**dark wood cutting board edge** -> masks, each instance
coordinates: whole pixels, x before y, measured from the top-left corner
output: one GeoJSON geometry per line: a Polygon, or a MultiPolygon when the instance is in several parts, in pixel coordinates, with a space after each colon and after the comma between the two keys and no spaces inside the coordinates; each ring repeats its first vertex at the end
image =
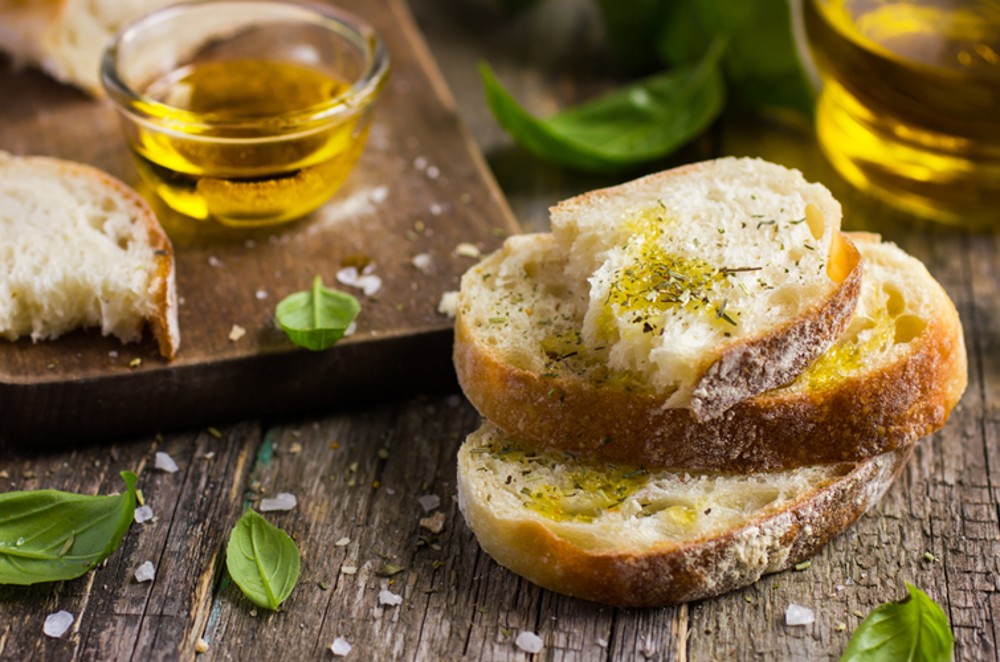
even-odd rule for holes
{"type": "MultiPolygon", "coordinates": [[[[456,381],[451,363],[452,322],[435,311],[441,294],[457,288],[459,275],[474,262],[453,250],[460,243],[470,243],[486,253],[519,228],[482,155],[458,117],[453,99],[407,7],[399,0],[354,0],[337,4],[368,19],[383,35],[393,61],[393,74],[377,110],[367,151],[338,196],[310,218],[286,227],[250,233],[219,231],[179,217],[154,201],[156,211],[175,244],[183,346],[175,362],[162,361],[151,338],[128,346],[88,329],[48,342],[0,342],[0,439],[19,444],[57,444],[188,427],[329,407],[412,392],[452,387],[456,381]],[[384,289],[369,299],[352,289],[364,306],[356,334],[323,353],[294,348],[273,325],[273,307],[284,295],[307,286],[316,272],[333,285],[335,270],[359,254],[375,261],[384,289]],[[410,262],[417,252],[433,256],[431,273],[420,273],[410,262]],[[235,323],[246,329],[246,337],[232,342],[228,334],[235,323]]],[[[23,154],[47,154],[94,164],[142,190],[108,102],[94,101],[29,71],[0,71],[0,88],[24,92],[0,113],[0,149],[23,154]]]]}

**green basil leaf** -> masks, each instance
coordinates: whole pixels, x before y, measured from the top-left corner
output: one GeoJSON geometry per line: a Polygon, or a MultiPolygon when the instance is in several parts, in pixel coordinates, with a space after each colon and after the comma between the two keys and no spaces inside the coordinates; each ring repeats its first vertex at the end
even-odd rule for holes
{"type": "Polygon", "coordinates": [[[298,580],[300,569],[300,554],[295,544],[285,532],[269,523],[255,511],[247,510],[231,531],[226,551],[226,566],[231,577],[246,597],[259,607],[276,610],[292,591],[298,580]]]}
{"type": "Polygon", "coordinates": [[[360,312],[361,306],[357,299],[349,294],[324,287],[321,277],[317,276],[311,289],[292,294],[284,298],[276,307],[276,318],[279,325],[293,343],[313,351],[327,349],[341,339],[350,324],[360,312]]]}
{"type": "MultiPolygon", "coordinates": [[[[686,20],[691,21],[690,13],[696,14],[700,33],[726,37],[727,43],[723,64],[729,89],[746,102],[755,107],[784,107],[811,118],[814,107],[814,92],[796,49],[790,6],[786,0],[684,0],[686,20]]],[[[695,34],[689,27],[683,28],[687,34],[695,34]]]]}
{"type": "Polygon", "coordinates": [[[53,490],[20,491],[0,494],[0,584],[26,585],[77,578],[98,564],[119,546],[134,517],[137,476],[130,472],[121,472],[127,488],[123,494],[108,496],[91,496],[53,490]]]}
{"type": "Polygon", "coordinates": [[[614,171],[665,156],[700,134],[715,118],[722,109],[725,88],[717,65],[724,45],[716,41],[696,65],[681,67],[636,83],[602,97],[544,119],[535,118],[522,108],[498,82],[489,66],[483,63],[480,67],[488,104],[499,122],[518,142],[538,156],[569,167],[593,171],[614,171]]]}
{"type": "Polygon", "coordinates": [[[952,659],[954,640],[947,617],[941,607],[915,586],[907,583],[908,596],[901,601],[883,604],[874,610],[859,626],[851,638],[840,662],[878,662],[884,660],[892,660],[902,662],[946,662],[952,659]]]}

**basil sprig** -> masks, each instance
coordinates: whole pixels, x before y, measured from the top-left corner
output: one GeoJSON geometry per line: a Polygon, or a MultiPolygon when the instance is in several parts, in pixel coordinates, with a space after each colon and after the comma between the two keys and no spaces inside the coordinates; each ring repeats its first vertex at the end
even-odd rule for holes
{"type": "Polygon", "coordinates": [[[703,132],[718,116],[727,100],[754,108],[785,108],[811,118],[814,106],[814,93],[796,49],[788,0],[641,0],[637,1],[597,0],[609,39],[626,65],[642,71],[661,70],[658,74],[542,120],[529,114],[504,90],[487,66],[480,67],[487,101],[501,126],[518,142],[541,158],[582,170],[611,172],[662,158],[703,132]]]}
{"type": "Polygon", "coordinates": [[[908,596],[901,601],[883,604],[874,610],[859,626],[851,638],[840,662],[878,662],[884,660],[892,660],[902,662],[946,662],[952,659],[954,640],[947,617],[941,607],[919,589],[907,582],[908,596]]]}
{"type": "Polygon", "coordinates": [[[233,528],[227,545],[226,564],[230,576],[247,598],[257,606],[276,611],[281,603],[289,596],[297,582],[300,571],[300,555],[294,542],[285,532],[271,524],[253,510],[247,510],[233,528]]]}
{"type": "Polygon", "coordinates": [[[311,289],[291,294],[278,303],[276,310],[276,318],[279,325],[293,343],[313,351],[327,349],[341,339],[352,321],[356,318],[362,307],[356,298],[346,293],[324,287],[320,276],[316,276],[311,289]]]}
{"type": "Polygon", "coordinates": [[[121,472],[127,488],[124,493],[112,496],[91,496],[53,490],[22,491],[0,494],[0,584],[26,585],[77,578],[95,566],[118,548],[134,517],[137,476],[131,472],[121,472]]]}
{"type": "Polygon", "coordinates": [[[665,156],[702,132],[721,110],[724,98],[724,87],[718,64],[723,42],[717,42],[693,66],[684,66],[649,78],[577,107],[544,119],[536,118],[523,109],[498,82],[489,66],[484,63],[480,67],[488,104],[499,122],[522,145],[539,156],[567,166],[593,171],[613,170],[665,156]]]}

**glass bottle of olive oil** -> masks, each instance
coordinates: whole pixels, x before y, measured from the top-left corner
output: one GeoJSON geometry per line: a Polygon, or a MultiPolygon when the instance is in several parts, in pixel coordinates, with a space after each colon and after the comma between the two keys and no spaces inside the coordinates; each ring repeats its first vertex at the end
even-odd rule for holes
{"type": "Polygon", "coordinates": [[[819,143],[835,167],[855,185],[881,195],[888,201],[911,212],[945,222],[978,227],[1000,227],[1000,27],[1000,4],[995,0],[805,0],[804,15],[807,34],[825,83],[816,114],[819,143]]]}
{"type": "Polygon", "coordinates": [[[347,112],[342,119],[326,112],[337,107],[332,102],[349,88],[346,83],[305,65],[279,61],[231,60],[201,62],[175,71],[151,84],[142,92],[154,102],[143,110],[156,120],[140,126],[131,142],[141,175],[170,207],[197,219],[212,218],[228,225],[246,226],[278,223],[302,216],[319,206],[341,185],[362,152],[370,120],[370,113],[347,112]]]}

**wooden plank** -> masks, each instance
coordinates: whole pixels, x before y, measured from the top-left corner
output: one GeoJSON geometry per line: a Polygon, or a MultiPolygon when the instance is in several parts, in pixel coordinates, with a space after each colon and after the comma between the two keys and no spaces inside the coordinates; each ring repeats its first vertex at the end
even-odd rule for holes
{"type": "MultiPolygon", "coordinates": [[[[386,382],[397,392],[453,384],[450,362],[450,322],[436,311],[442,293],[457,288],[458,277],[473,261],[454,252],[459,243],[468,242],[489,251],[517,227],[471,138],[461,127],[452,101],[406,10],[395,0],[370,3],[357,0],[342,4],[371,21],[383,36],[393,59],[393,75],[379,104],[367,151],[342,191],[323,208],[302,222],[267,230],[231,231],[181,218],[158,203],[154,205],[176,248],[182,346],[178,359],[169,364],[160,359],[152,342],[126,346],[92,332],[75,333],[50,343],[0,343],[0,436],[17,441],[90,438],[211,422],[320,406],[349,395],[357,399],[382,395],[386,382]],[[357,334],[320,356],[294,348],[272,322],[274,305],[287,294],[308,287],[317,273],[332,285],[337,269],[358,258],[372,261],[385,284],[377,295],[364,298],[357,334]],[[413,255],[428,253],[434,264],[426,275],[411,264],[413,255]],[[235,323],[248,333],[236,343],[228,338],[235,323]],[[51,410],[73,412],[71,417],[51,417],[51,410]],[[210,410],[202,405],[210,396],[215,404],[210,410]]],[[[112,108],[30,72],[1,68],[0,88],[18,91],[0,110],[0,147],[18,153],[44,153],[92,163],[139,187],[112,108]]]]}
{"type": "Polygon", "coordinates": [[[76,580],[28,587],[0,586],[0,659],[98,659],[102,660],[173,659],[191,654],[196,638],[204,628],[225,541],[242,508],[244,484],[260,439],[259,427],[252,423],[222,429],[219,439],[205,432],[166,436],[161,442],[147,439],[35,456],[7,445],[0,456],[3,490],[52,488],[84,493],[111,493],[124,487],[118,473],[126,469],[141,472],[138,486],[157,518],[146,524],[133,524],[119,548],[100,567],[76,580]],[[64,608],[77,617],[69,633],[60,640],[41,635],[45,616],[64,608]],[[153,469],[153,453],[158,450],[169,452],[181,469],[173,475],[153,469]],[[157,573],[154,582],[138,584],[133,575],[138,566],[147,560],[153,562],[157,573]]]}

